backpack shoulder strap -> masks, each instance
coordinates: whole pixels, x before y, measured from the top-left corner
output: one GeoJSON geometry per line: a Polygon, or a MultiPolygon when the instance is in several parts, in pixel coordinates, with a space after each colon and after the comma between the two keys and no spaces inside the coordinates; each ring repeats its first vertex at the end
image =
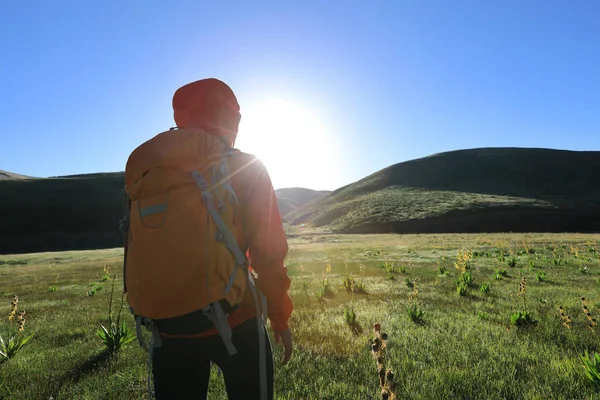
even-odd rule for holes
{"type": "MultiPolygon", "coordinates": [[[[236,267],[247,268],[248,262],[245,256],[240,249],[236,239],[216,208],[213,201],[213,196],[209,189],[207,181],[204,178],[198,171],[193,171],[192,174],[197,186],[201,193],[210,214],[218,229],[220,242],[221,240],[227,248],[234,256],[236,260],[236,267]]],[[[226,289],[226,293],[228,293],[233,281],[231,279],[226,289]]]]}

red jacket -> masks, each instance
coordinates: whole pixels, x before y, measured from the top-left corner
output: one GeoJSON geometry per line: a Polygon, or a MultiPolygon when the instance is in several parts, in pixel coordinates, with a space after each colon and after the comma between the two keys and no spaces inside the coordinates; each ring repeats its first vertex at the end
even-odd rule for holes
{"type": "MultiPolygon", "coordinates": [[[[267,298],[268,314],[273,330],[279,332],[288,328],[288,320],[293,310],[293,306],[288,291],[291,283],[284,262],[288,250],[288,246],[271,180],[265,167],[256,157],[242,152],[233,157],[229,170],[232,175],[232,185],[239,200],[235,222],[238,229],[238,243],[251,259],[251,265],[258,275],[257,286],[267,298]]],[[[198,127],[213,135],[221,138],[232,146],[234,145],[241,116],[238,102],[232,90],[224,83],[216,79],[204,79],[185,85],[177,90],[173,98],[174,119],[178,127],[198,127]]],[[[233,327],[256,315],[255,302],[249,290],[241,305],[229,318],[230,325],[233,327]]],[[[211,330],[205,334],[215,334],[217,330],[211,330]]]]}
{"type": "MultiPolygon", "coordinates": [[[[288,294],[291,281],[288,276],[284,261],[288,251],[288,246],[276,198],[268,172],[260,161],[254,156],[244,153],[239,153],[233,160],[230,170],[232,177],[232,185],[239,201],[235,222],[239,232],[238,241],[241,249],[246,250],[251,262],[251,267],[258,275],[256,282],[257,286],[267,299],[267,311],[273,330],[282,331],[288,328],[288,321],[293,309],[292,302],[288,294]]],[[[230,323],[232,327],[256,315],[255,303],[251,294],[248,290],[241,306],[230,316],[230,323]]]]}

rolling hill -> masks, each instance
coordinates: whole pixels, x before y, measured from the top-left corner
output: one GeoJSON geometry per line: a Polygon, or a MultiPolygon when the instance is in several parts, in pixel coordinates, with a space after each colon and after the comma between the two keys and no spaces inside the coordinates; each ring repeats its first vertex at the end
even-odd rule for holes
{"type": "MultiPolygon", "coordinates": [[[[123,194],[124,174],[120,173],[96,173],[36,179],[6,172],[6,178],[0,181],[0,207],[8,212],[0,213],[0,254],[62,250],[104,248],[121,246],[123,241],[121,234],[118,230],[119,222],[123,215],[123,194]]],[[[296,209],[307,202],[327,193],[300,188],[277,189],[278,201],[282,207],[281,213],[296,209]]]]}
{"type": "Polygon", "coordinates": [[[0,213],[0,254],[5,253],[40,252],[42,251],[115,247],[122,245],[122,237],[118,230],[119,220],[123,214],[122,190],[124,177],[122,173],[107,173],[75,176],[35,179],[22,179],[0,180],[0,207],[7,212],[0,213]]]}
{"type": "Polygon", "coordinates": [[[600,151],[581,152],[544,149],[504,148],[483,148],[442,153],[393,165],[333,192],[288,215],[288,219],[292,225],[304,223],[316,226],[327,226],[334,231],[351,233],[382,232],[466,232],[529,231],[600,231],[600,151]]]}
{"type": "MultiPolygon", "coordinates": [[[[300,188],[278,189],[276,193],[285,221],[292,225],[305,224],[327,228],[343,233],[509,232],[571,232],[600,231],[600,151],[581,152],[543,149],[487,148],[446,152],[393,165],[333,192],[323,192],[300,188]]],[[[90,249],[122,246],[122,238],[117,226],[123,213],[123,173],[103,173],[34,179],[2,171],[6,175],[0,184],[0,254],[77,249],[90,249]]]]}

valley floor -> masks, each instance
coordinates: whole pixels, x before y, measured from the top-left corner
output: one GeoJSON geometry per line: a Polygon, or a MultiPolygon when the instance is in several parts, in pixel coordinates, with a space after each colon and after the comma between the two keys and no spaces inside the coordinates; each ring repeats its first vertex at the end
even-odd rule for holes
{"type": "MultiPolygon", "coordinates": [[[[340,235],[308,230],[291,233],[287,266],[292,280],[291,295],[296,307],[290,323],[294,333],[295,353],[288,366],[281,366],[282,349],[274,343],[277,399],[381,399],[376,362],[371,353],[372,326],[378,322],[389,337],[385,351],[385,367],[394,370],[398,399],[598,399],[599,383],[588,379],[581,357],[585,351],[600,352],[599,328],[591,320],[600,318],[600,235],[555,234],[340,235]]],[[[0,365],[0,399],[146,399],[146,353],[133,341],[115,357],[105,357],[103,344],[95,332],[106,322],[113,275],[116,300],[122,292],[122,249],[105,250],[0,256],[0,336],[6,339],[10,326],[7,319],[13,294],[19,297],[19,310],[26,310],[25,336],[34,332],[34,338],[12,358],[0,365]]],[[[222,379],[214,367],[209,399],[225,399],[222,379]]],[[[134,328],[126,307],[122,315],[129,327],[134,328]]]]}

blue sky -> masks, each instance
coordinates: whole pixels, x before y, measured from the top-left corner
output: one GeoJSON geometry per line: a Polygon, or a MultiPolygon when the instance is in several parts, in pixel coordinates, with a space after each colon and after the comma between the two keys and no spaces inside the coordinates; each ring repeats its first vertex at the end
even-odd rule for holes
{"type": "Polygon", "coordinates": [[[129,153],[140,143],[173,125],[171,104],[172,92],[185,83],[207,77],[221,78],[234,89],[243,110],[238,146],[265,159],[276,188],[298,186],[330,190],[352,182],[389,165],[438,152],[477,147],[536,147],[600,151],[600,2],[595,0],[568,2],[555,0],[501,1],[276,1],[212,2],[148,1],[7,1],[0,4],[0,169],[40,177],[93,172],[123,170],[129,153]],[[281,120],[258,140],[258,131],[268,116],[264,105],[275,99],[288,106],[289,121],[281,120]],[[252,128],[244,129],[244,122],[252,121],[252,128]]]}

